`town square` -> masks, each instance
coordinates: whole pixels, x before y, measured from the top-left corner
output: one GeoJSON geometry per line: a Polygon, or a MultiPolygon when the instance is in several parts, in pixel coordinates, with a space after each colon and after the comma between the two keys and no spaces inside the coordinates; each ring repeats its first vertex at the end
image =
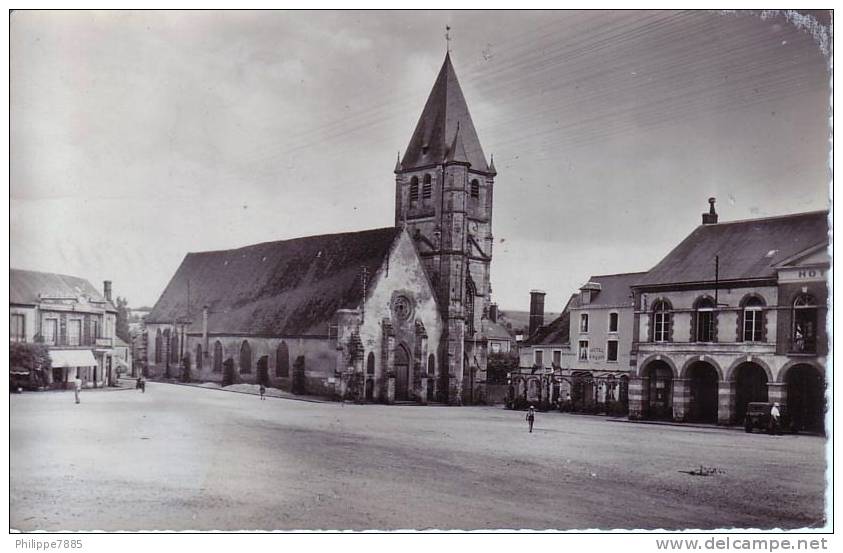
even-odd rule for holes
{"type": "Polygon", "coordinates": [[[570,10],[526,11],[29,11],[11,12],[10,272],[10,530],[23,532],[564,531],[827,531],[833,522],[833,319],[830,91],[832,11],[570,10]]]}

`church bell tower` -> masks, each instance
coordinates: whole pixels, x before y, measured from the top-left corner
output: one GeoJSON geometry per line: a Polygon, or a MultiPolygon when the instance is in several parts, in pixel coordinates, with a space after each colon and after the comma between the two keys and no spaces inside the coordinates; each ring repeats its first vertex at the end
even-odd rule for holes
{"type": "Polygon", "coordinates": [[[448,52],[434,84],[404,155],[396,164],[395,225],[408,228],[438,297],[438,302],[446,328],[437,362],[437,377],[434,386],[437,399],[451,404],[476,403],[484,400],[487,362],[487,342],[484,328],[490,302],[490,264],[492,256],[492,212],[495,171],[493,160],[487,163],[448,52]]]}

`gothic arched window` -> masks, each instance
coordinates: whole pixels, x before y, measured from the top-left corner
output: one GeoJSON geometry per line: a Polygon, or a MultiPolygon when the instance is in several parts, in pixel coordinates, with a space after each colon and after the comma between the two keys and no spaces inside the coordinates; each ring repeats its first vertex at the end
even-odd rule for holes
{"type": "Polygon", "coordinates": [[[430,174],[425,174],[423,179],[422,196],[423,199],[430,199],[432,196],[432,180],[430,174]]]}
{"type": "Polygon", "coordinates": [[[671,306],[666,300],[657,300],[653,306],[653,341],[658,342],[667,342],[671,340],[671,306]]]}
{"type": "Polygon", "coordinates": [[[289,377],[289,351],[286,342],[282,342],[278,347],[276,353],[276,377],[289,377]]]}
{"type": "Polygon", "coordinates": [[[163,342],[162,335],[160,327],[156,332],[155,341],[155,347],[154,360],[155,364],[161,363],[162,359],[163,342]]]}
{"type": "Polygon", "coordinates": [[[411,180],[410,186],[409,197],[410,202],[416,202],[419,197],[419,181],[417,176],[413,176],[411,180]]]}
{"type": "Polygon", "coordinates": [[[214,345],[212,372],[222,372],[222,366],[223,362],[222,358],[223,354],[221,341],[217,340],[214,345]]]}
{"type": "Polygon", "coordinates": [[[195,365],[197,370],[201,371],[202,367],[202,348],[201,344],[197,344],[195,352],[195,365]]]}
{"type": "Polygon", "coordinates": [[[813,296],[806,294],[802,294],[796,298],[793,304],[792,314],[793,320],[792,343],[792,351],[802,353],[812,353],[816,352],[817,336],[818,312],[816,302],[813,296]]]}
{"type": "Polygon", "coordinates": [[[367,358],[366,373],[370,375],[374,375],[375,369],[375,357],[373,352],[370,352],[367,358]]]}
{"type": "Polygon", "coordinates": [[[240,351],[240,374],[251,374],[251,362],[252,358],[250,345],[246,339],[242,343],[240,351]]]}

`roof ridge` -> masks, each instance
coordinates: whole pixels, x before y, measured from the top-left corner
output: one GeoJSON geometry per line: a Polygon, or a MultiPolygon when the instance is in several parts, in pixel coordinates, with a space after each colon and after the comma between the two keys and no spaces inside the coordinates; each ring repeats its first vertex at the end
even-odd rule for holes
{"type": "Polygon", "coordinates": [[[219,253],[238,250],[266,245],[291,242],[299,240],[308,240],[318,238],[326,238],[342,236],[347,236],[357,234],[372,233],[378,231],[384,231],[391,230],[397,232],[401,231],[401,227],[393,226],[389,226],[372,229],[364,229],[356,231],[339,232],[305,236],[301,236],[278,240],[272,240],[228,248],[209,250],[187,252],[187,255],[202,254],[219,253]]]}
{"type": "Polygon", "coordinates": [[[622,273],[598,274],[593,275],[589,278],[613,277],[614,276],[627,276],[645,274],[650,271],[646,270],[638,271],[622,273]]]}
{"type": "Polygon", "coordinates": [[[64,273],[60,273],[49,271],[41,271],[29,269],[22,269],[14,268],[10,267],[10,272],[14,271],[21,272],[38,273],[36,274],[50,275],[71,278],[85,281],[90,283],[87,278],[81,277],[77,275],[72,275],[64,273]]]}
{"type": "Polygon", "coordinates": [[[793,218],[802,216],[815,215],[822,213],[828,214],[831,209],[823,209],[819,210],[768,216],[764,217],[740,219],[707,224],[700,224],[695,228],[708,227],[716,227],[730,224],[763,221],[793,217],[793,218]]]}

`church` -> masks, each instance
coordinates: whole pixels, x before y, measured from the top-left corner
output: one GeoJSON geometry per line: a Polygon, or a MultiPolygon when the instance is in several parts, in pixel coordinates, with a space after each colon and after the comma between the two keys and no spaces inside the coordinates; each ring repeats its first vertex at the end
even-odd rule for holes
{"type": "Polygon", "coordinates": [[[448,52],[403,156],[395,162],[395,227],[270,242],[233,249],[187,254],[145,321],[147,376],[222,383],[261,383],[297,393],[376,402],[434,402],[454,405],[484,403],[489,321],[493,190],[496,173],[492,159],[486,160],[448,52]]]}

